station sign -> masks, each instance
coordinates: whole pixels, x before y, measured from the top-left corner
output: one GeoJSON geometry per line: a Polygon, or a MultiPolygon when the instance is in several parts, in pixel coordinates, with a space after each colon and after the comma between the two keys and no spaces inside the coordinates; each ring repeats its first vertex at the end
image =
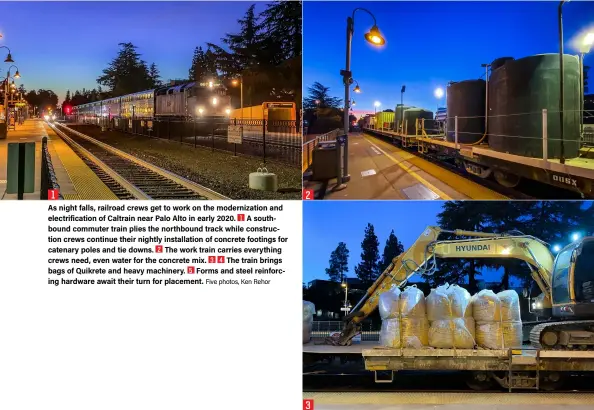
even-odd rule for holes
{"type": "Polygon", "coordinates": [[[271,103],[265,103],[266,107],[269,108],[292,108],[294,107],[294,103],[278,102],[275,102],[271,103]]]}
{"type": "Polygon", "coordinates": [[[229,125],[231,126],[228,126],[228,142],[231,143],[238,144],[242,144],[242,140],[243,128],[242,126],[229,125]]]}

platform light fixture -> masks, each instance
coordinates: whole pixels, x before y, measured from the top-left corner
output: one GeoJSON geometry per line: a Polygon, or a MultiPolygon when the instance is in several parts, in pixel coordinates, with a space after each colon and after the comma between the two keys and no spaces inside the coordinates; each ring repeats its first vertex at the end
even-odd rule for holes
{"type": "Polygon", "coordinates": [[[571,238],[574,243],[575,242],[579,240],[581,236],[580,233],[576,232],[571,235],[571,238]]]}
{"type": "Polygon", "coordinates": [[[0,46],[0,48],[5,48],[9,51],[8,52],[6,59],[3,61],[6,63],[12,63],[15,61],[12,58],[10,49],[6,46],[0,46]]]}
{"type": "Polygon", "coordinates": [[[376,24],[375,23],[368,33],[365,34],[365,39],[370,43],[374,45],[380,46],[385,44],[385,40],[383,36],[381,34],[376,24]]]}
{"type": "Polygon", "coordinates": [[[559,252],[561,250],[561,246],[557,244],[556,243],[553,247],[553,251],[555,252],[559,252]]]}

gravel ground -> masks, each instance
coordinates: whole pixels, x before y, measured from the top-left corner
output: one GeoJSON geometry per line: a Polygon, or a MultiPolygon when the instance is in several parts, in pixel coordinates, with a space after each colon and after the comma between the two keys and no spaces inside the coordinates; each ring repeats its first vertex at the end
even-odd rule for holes
{"type": "Polygon", "coordinates": [[[262,163],[260,159],[241,156],[234,157],[231,153],[220,152],[202,148],[196,148],[174,142],[163,140],[131,135],[116,131],[108,131],[102,134],[98,127],[90,125],[70,126],[83,133],[162,168],[168,170],[220,193],[233,199],[292,200],[301,198],[302,175],[300,169],[277,163],[266,163],[268,171],[276,174],[278,179],[279,191],[274,193],[252,190],[248,188],[248,180],[250,172],[256,172],[262,163]]]}

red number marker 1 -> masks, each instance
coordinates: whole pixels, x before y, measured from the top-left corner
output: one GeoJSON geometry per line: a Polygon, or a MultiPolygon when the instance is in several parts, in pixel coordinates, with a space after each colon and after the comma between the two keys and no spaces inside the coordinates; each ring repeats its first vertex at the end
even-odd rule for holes
{"type": "Polygon", "coordinates": [[[51,189],[49,190],[48,191],[48,200],[58,200],[59,194],[59,190],[57,189],[51,189]]]}
{"type": "Polygon", "coordinates": [[[314,400],[312,399],[304,399],[303,402],[303,410],[314,410],[314,400]]]}

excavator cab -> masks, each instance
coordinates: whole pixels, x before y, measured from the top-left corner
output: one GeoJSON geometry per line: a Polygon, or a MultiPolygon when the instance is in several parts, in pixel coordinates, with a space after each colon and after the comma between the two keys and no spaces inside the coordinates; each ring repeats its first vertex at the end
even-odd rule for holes
{"type": "Polygon", "coordinates": [[[594,237],[586,237],[567,246],[560,251],[555,260],[552,278],[552,300],[553,304],[552,313],[554,317],[594,318],[594,237]]]}

